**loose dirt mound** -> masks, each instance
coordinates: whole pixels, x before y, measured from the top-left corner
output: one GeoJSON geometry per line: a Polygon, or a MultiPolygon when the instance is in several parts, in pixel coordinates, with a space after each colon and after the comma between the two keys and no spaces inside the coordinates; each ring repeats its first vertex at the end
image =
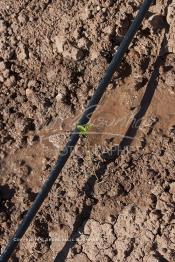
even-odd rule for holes
{"type": "MultiPolygon", "coordinates": [[[[175,150],[175,50],[174,46],[175,32],[174,19],[175,1],[154,1],[145,19],[119,69],[115,74],[101,102],[92,118],[92,127],[87,138],[82,137],[48,197],[12,257],[12,261],[69,261],[94,262],[111,261],[115,262],[156,261],[175,261],[175,162],[174,158],[175,150]]],[[[48,176],[59,152],[65,144],[70,133],[117,49],[137,12],[138,8],[142,1],[101,0],[77,1],[49,0],[33,1],[23,0],[18,1],[8,0],[0,0],[0,135],[1,140],[0,157],[1,161],[0,192],[0,243],[2,251],[35,198],[37,193],[48,176]]]]}

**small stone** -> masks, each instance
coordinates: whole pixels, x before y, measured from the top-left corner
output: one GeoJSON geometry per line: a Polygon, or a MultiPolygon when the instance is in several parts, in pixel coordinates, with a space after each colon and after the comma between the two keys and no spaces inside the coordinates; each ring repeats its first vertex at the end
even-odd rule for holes
{"type": "Polygon", "coordinates": [[[24,14],[20,13],[18,17],[18,21],[22,24],[26,23],[27,21],[27,16],[24,14]]]}
{"type": "Polygon", "coordinates": [[[10,38],[10,42],[12,46],[13,46],[17,45],[17,41],[15,36],[13,36],[10,38]]]}
{"type": "Polygon", "coordinates": [[[5,64],[2,60],[0,63],[0,71],[4,71],[6,68],[5,64]]]}
{"type": "MultiPolygon", "coordinates": [[[[18,24],[16,21],[12,22],[11,27],[11,28],[15,34],[16,33],[18,32],[18,24]]],[[[19,40],[20,39],[20,35],[17,35],[17,39],[19,40]]]]}
{"type": "Polygon", "coordinates": [[[64,37],[60,36],[55,36],[55,43],[57,50],[59,53],[63,53],[63,48],[65,40],[64,37]]]}
{"type": "Polygon", "coordinates": [[[32,95],[33,97],[33,90],[29,88],[27,88],[26,91],[26,95],[29,99],[32,95]]]}
{"type": "Polygon", "coordinates": [[[22,96],[25,96],[26,95],[26,91],[22,86],[21,88],[20,86],[19,91],[22,96]]]}
{"type": "Polygon", "coordinates": [[[35,93],[31,88],[27,88],[26,91],[26,95],[27,99],[33,103],[34,105],[38,107],[39,103],[39,101],[35,93]]]}
{"type": "Polygon", "coordinates": [[[19,103],[23,103],[25,101],[25,97],[21,95],[19,95],[16,97],[16,101],[19,103]]]}
{"type": "Polygon", "coordinates": [[[3,20],[0,20],[0,33],[2,33],[6,31],[6,26],[3,20]]]}
{"type": "Polygon", "coordinates": [[[7,30],[8,34],[8,35],[12,36],[13,32],[11,28],[8,28],[8,32],[7,30]]]}
{"type": "Polygon", "coordinates": [[[19,61],[22,61],[26,59],[27,57],[26,51],[24,45],[22,44],[20,44],[17,49],[17,57],[19,61]]]}
{"type": "Polygon", "coordinates": [[[36,81],[34,80],[29,80],[28,85],[29,88],[37,86],[36,85],[36,81]]]}
{"type": "Polygon", "coordinates": [[[94,60],[98,58],[99,54],[97,50],[93,49],[91,49],[90,54],[91,60],[94,60]]]}
{"type": "Polygon", "coordinates": [[[78,47],[80,48],[84,47],[82,48],[87,48],[88,47],[88,43],[87,39],[83,38],[80,38],[78,42],[78,47]]]}
{"type": "Polygon", "coordinates": [[[4,78],[8,78],[10,74],[10,71],[7,69],[6,68],[3,72],[3,74],[4,78]]]}
{"type": "Polygon", "coordinates": [[[84,57],[84,52],[80,49],[76,49],[78,48],[73,47],[71,53],[72,58],[75,60],[82,60],[84,57]]]}
{"type": "Polygon", "coordinates": [[[61,93],[58,93],[56,97],[57,102],[60,102],[62,100],[63,96],[61,93]]]}
{"type": "Polygon", "coordinates": [[[48,81],[55,81],[55,80],[57,76],[57,72],[54,68],[50,68],[47,72],[46,74],[48,81]]]}
{"type": "Polygon", "coordinates": [[[175,182],[174,182],[170,184],[170,188],[169,192],[172,194],[175,194],[175,182]]]}
{"type": "Polygon", "coordinates": [[[9,77],[11,78],[7,78],[6,82],[5,80],[5,85],[8,87],[12,87],[15,83],[15,77],[13,76],[9,77]]]}
{"type": "Polygon", "coordinates": [[[15,84],[16,80],[14,75],[12,75],[11,74],[10,79],[13,84],[15,84]]]}
{"type": "Polygon", "coordinates": [[[76,28],[73,33],[73,37],[76,39],[78,39],[80,35],[79,30],[79,28],[76,28]]]}

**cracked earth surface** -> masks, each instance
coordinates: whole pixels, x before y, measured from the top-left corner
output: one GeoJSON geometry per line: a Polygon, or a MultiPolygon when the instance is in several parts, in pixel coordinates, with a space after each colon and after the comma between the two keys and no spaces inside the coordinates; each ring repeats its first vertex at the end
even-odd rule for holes
{"type": "MultiPolygon", "coordinates": [[[[53,188],[24,237],[19,242],[18,247],[10,261],[22,261],[113,262],[158,262],[175,261],[175,115],[174,111],[175,99],[175,27],[174,22],[175,0],[160,0],[153,3],[122,62],[92,118],[92,127],[87,138],[81,137],[67,164],[59,176],[53,188]]],[[[0,0],[0,7],[0,161],[1,166],[0,183],[0,246],[2,251],[34,200],[43,183],[48,176],[60,151],[66,142],[76,122],[93,93],[100,79],[117,49],[137,12],[142,1],[88,0],[89,1],[37,0],[0,0]]]]}

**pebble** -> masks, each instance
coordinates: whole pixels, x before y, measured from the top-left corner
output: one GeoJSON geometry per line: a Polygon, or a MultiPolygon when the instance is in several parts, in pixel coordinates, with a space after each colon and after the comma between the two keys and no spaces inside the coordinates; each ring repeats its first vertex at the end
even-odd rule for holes
{"type": "Polygon", "coordinates": [[[12,36],[13,32],[11,28],[8,28],[8,35],[12,36]]]}
{"type": "Polygon", "coordinates": [[[76,39],[78,39],[80,35],[80,34],[79,30],[80,32],[79,28],[76,28],[73,33],[73,37],[76,39]]]}
{"type": "Polygon", "coordinates": [[[27,22],[27,18],[25,14],[20,13],[18,17],[18,21],[22,24],[26,23],[27,22]]]}
{"type": "Polygon", "coordinates": [[[84,47],[87,47],[88,43],[88,41],[84,38],[80,38],[78,42],[78,47],[80,48],[84,47]]]}
{"type": "Polygon", "coordinates": [[[14,76],[10,76],[10,78],[7,78],[6,82],[5,80],[5,85],[8,87],[12,87],[15,83],[15,77],[14,76]]]}
{"type": "Polygon", "coordinates": [[[98,51],[92,48],[90,54],[91,60],[93,60],[97,59],[99,55],[98,51]]]}
{"type": "Polygon", "coordinates": [[[2,60],[0,63],[0,71],[4,71],[6,68],[5,64],[2,60]]]}
{"type": "Polygon", "coordinates": [[[54,68],[50,68],[47,72],[46,74],[48,81],[54,81],[55,80],[57,76],[57,72],[54,68]]]}
{"type": "Polygon", "coordinates": [[[1,18],[0,23],[0,33],[2,33],[6,31],[6,26],[3,20],[1,18]]]}
{"type": "Polygon", "coordinates": [[[20,44],[19,45],[17,49],[17,57],[19,61],[25,60],[27,57],[24,45],[22,43],[20,44]]]}
{"type": "Polygon", "coordinates": [[[37,83],[35,80],[29,80],[28,85],[29,89],[31,87],[35,87],[37,83]]]}
{"type": "Polygon", "coordinates": [[[9,69],[5,69],[3,72],[3,74],[4,78],[8,78],[10,74],[10,73],[9,69]]]}
{"type": "Polygon", "coordinates": [[[169,192],[172,194],[175,194],[175,182],[171,183],[169,192]]]}
{"type": "Polygon", "coordinates": [[[57,50],[59,53],[63,53],[63,48],[65,40],[64,37],[60,36],[55,36],[55,43],[57,50]]]}
{"type": "Polygon", "coordinates": [[[28,88],[26,90],[26,96],[29,98],[34,95],[34,93],[32,89],[28,88]]]}
{"type": "Polygon", "coordinates": [[[18,34],[18,31],[19,27],[17,26],[19,26],[17,22],[15,20],[13,23],[12,21],[11,27],[12,31],[16,34],[17,34],[17,39],[19,40],[21,36],[18,34]]]}
{"type": "Polygon", "coordinates": [[[58,93],[56,97],[57,102],[60,102],[62,100],[63,96],[61,93],[58,93]]]}
{"type": "Polygon", "coordinates": [[[13,46],[17,45],[17,41],[15,36],[13,36],[10,38],[10,42],[12,46],[13,46]]]}
{"type": "Polygon", "coordinates": [[[84,57],[84,53],[82,49],[78,49],[74,47],[72,47],[71,54],[72,58],[75,60],[82,60],[84,57]]]}
{"type": "Polygon", "coordinates": [[[23,86],[19,88],[19,91],[22,96],[25,96],[26,95],[26,91],[23,87],[23,86]]]}
{"type": "Polygon", "coordinates": [[[26,102],[25,101],[25,97],[21,95],[19,95],[16,97],[16,101],[20,103],[26,102]]]}
{"type": "Polygon", "coordinates": [[[5,86],[7,87],[11,87],[11,83],[8,78],[4,83],[5,86]]]}

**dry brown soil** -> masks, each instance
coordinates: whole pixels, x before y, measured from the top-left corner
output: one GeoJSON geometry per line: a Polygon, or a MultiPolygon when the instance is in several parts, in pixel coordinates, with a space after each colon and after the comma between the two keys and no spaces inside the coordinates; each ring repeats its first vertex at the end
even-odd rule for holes
{"type": "MultiPolygon", "coordinates": [[[[92,127],[87,138],[81,138],[49,195],[12,257],[10,261],[36,261],[97,262],[158,262],[175,261],[175,109],[175,0],[156,0],[151,7],[144,21],[92,118],[92,127]]],[[[66,142],[71,131],[97,86],[99,81],[112,58],[138,10],[142,0],[80,0],[0,0],[0,162],[1,166],[0,183],[0,246],[2,251],[34,200],[37,193],[48,176],[60,151],[66,142]]]]}

